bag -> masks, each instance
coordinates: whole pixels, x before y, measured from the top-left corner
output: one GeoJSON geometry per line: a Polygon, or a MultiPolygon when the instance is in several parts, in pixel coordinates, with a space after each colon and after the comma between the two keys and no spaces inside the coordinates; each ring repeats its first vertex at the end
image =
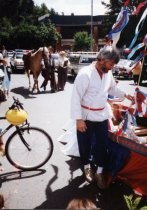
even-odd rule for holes
{"type": "Polygon", "coordinates": [[[3,90],[0,89],[0,103],[6,100],[6,97],[3,90]]]}

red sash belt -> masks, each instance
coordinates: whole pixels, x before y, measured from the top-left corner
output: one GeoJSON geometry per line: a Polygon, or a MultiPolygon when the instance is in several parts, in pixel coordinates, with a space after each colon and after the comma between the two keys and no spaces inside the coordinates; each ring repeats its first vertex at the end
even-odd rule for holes
{"type": "Polygon", "coordinates": [[[81,105],[81,107],[92,111],[100,111],[104,109],[106,107],[100,108],[92,108],[87,106],[81,105]]]}

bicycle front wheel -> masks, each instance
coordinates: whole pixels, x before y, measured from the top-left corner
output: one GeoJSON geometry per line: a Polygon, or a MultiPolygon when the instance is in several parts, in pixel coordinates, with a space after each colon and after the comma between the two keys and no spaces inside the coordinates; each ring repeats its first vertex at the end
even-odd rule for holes
{"type": "Polygon", "coordinates": [[[18,130],[17,130],[9,137],[7,142],[6,145],[6,156],[9,162],[14,166],[19,169],[26,170],[33,170],[39,168],[45,164],[50,158],[53,152],[53,143],[51,138],[48,133],[41,129],[36,127],[23,127],[18,130]]]}

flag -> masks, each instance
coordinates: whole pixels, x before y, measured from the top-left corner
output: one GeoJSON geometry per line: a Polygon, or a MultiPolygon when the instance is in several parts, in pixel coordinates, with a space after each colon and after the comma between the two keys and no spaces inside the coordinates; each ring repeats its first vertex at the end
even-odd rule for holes
{"type": "Polygon", "coordinates": [[[127,7],[122,7],[120,13],[119,12],[118,16],[116,20],[116,23],[112,26],[112,30],[110,31],[108,37],[109,35],[109,38],[113,40],[113,44],[111,44],[115,47],[120,37],[121,32],[125,27],[127,24],[129,20],[128,9],[127,7]]]}
{"type": "Polygon", "coordinates": [[[134,15],[138,15],[141,9],[141,8],[145,6],[147,2],[147,0],[146,1],[139,3],[139,4],[136,9],[137,10],[133,13],[131,14],[134,15]]]}
{"type": "MultiPolygon", "coordinates": [[[[133,56],[136,51],[143,47],[147,45],[147,34],[146,34],[143,40],[143,42],[134,47],[128,56],[127,59],[129,59],[133,56]]],[[[138,63],[141,59],[142,61],[142,59],[144,56],[144,52],[143,51],[139,53],[139,54],[134,61],[132,61],[130,65],[131,69],[135,68],[135,67],[138,63]]]]}
{"type": "Polygon", "coordinates": [[[135,35],[129,47],[129,49],[132,49],[136,41],[142,27],[143,27],[147,14],[147,8],[146,8],[141,17],[139,22],[136,27],[135,31],[135,35]]]}

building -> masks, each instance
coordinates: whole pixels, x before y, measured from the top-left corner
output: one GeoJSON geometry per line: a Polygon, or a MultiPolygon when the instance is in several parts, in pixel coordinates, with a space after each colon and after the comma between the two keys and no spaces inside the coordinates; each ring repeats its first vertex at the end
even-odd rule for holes
{"type": "Polygon", "coordinates": [[[86,16],[64,15],[57,15],[53,14],[55,15],[45,15],[39,18],[39,21],[44,22],[49,19],[55,26],[57,31],[61,34],[62,38],[60,39],[55,47],[57,51],[62,50],[72,50],[72,47],[74,39],[73,40],[74,35],[76,32],[85,31],[89,34],[92,32],[93,39],[95,40],[95,46],[93,47],[93,51],[97,51],[104,43],[103,37],[105,36],[102,25],[106,17],[106,15],[93,16],[91,22],[91,16],[86,16]]]}

